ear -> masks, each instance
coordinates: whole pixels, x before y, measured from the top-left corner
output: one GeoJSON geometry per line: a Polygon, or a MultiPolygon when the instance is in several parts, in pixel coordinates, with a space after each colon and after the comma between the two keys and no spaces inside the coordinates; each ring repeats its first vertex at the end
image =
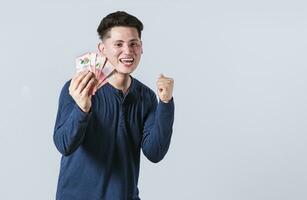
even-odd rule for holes
{"type": "Polygon", "coordinates": [[[143,45],[141,40],[141,54],[143,54],[143,45]]]}
{"type": "Polygon", "coordinates": [[[103,42],[99,42],[101,43],[98,43],[98,49],[101,54],[105,56],[105,51],[104,53],[105,49],[103,42]]]}

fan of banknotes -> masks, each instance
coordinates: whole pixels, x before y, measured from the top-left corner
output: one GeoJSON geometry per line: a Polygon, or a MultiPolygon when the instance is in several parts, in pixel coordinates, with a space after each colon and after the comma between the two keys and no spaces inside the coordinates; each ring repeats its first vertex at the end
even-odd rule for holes
{"type": "Polygon", "coordinates": [[[108,59],[99,53],[94,53],[96,52],[91,53],[91,52],[76,58],[76,64],[77,72],[79,72],[83,70],[88,70],[92,72],[95,75],[97,82],[98,80],[97,89],[104,85],[106,82],[107,84],[107,79],[115,69],[113,65],[108,61],[108,59]]]}

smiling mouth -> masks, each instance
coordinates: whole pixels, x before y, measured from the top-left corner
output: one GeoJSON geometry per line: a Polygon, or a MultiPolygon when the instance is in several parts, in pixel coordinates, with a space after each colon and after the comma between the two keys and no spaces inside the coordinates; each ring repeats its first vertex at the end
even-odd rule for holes
{"type": "Polygon", "coordinates": [[[126,65],[131,65],[134,61],[134,59],[132,58],[121,58],[123,59],[119,59],[121,63],[122,63],[126,65]]]}

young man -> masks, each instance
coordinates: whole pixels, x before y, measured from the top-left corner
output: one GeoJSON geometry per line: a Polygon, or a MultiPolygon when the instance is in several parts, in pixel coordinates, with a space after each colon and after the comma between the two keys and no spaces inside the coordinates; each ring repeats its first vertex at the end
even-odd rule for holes
{"type": "Polygon", "coordinates": [[[146,158],[155,163],[163,159],[168,150],[171,139],[174,116],[174,104],[172,95],[173,87],[173,79],[161,75],[157,82],[158,103],[155,93],[149,88],[130,75],[138,66],[142,52],[141,32],[143,28],[142,23],[135,17],[125,12],[116,12],[108,15],[102,20],[97,30],[102,42],[98,46],[100,51],[115,67],[115,71],[108,79],[108,83],[95,91],[95,96],[91,91],[97,82],[93,74],[88,71],[80,72],[64,85],[59,98],[59,105],[54,133],[54,142],[62,157],[56,199],[65,200],[139,200],[138,182],[141,148],[146,158]]]}

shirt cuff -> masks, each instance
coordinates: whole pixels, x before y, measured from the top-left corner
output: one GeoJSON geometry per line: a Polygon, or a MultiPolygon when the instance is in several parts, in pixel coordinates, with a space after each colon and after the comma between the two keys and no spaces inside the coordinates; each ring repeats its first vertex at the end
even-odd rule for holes
{"type": "Polygon", "coordinates": [[[77,104],[75,104],[74,107],[74,113],[75,119],[76,119],[80,122],[87,122],[90,118],[92,114],[92,110],[91,109],[88,113],[81,110],[77,104]]]}
{"type": "Polygon", "coordinates": [[[159,100],[159,104],[158,105],[160,112],[165,112],[163,111],[167,112],[175,110],[174,109],[174,99],[172,96],[172,98],[168,103],[162,102],[164,101],[159,100]]]}

